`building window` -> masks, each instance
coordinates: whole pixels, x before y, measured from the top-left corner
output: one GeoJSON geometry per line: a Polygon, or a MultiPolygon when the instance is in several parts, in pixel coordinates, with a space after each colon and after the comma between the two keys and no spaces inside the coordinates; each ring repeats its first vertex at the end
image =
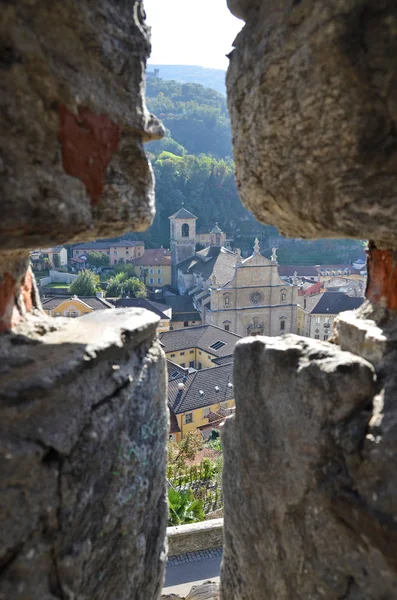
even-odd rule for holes
{"type": "Polygon", "coordinates": [[[180,366],[184,368],[185,368],[186,364],[184,361],[183,364],[182,362],[180,366]]]}
{"type": "Polygon", "coordinates": [[[153,278],[149,278],[149,284],[153,284],[154,283],[154,279],[153,278]]]}
{"type": "Polygon", "coordinates": [[[157,274],[161,274],[162,272],[162,270],[161,269],[157,269],[157,274]]]}
{"type": "Polygon", "coordinates": [[[227,331],[231,330],[230,329],[230,325],[229,323],[225,323],[224,325],[224,329],[227,331]]]}
{"type": "Polygon", "coordinates": [[[175,357],[175,354],[174,353],[169,356],[174,357],[175,357]]]}
{"type": "Polygon", "coordinates": [[[117,250],[115,250],[114,253],[114,255],[118,256],[117,255],[117,250]]]}
{"type": "Polygon", "coordinates": [[[149,269],[149,274],[154,274],[154,269],[152,268],[149,269]]]}
{"type": "Polygon", "coordinates": [[[323,337],[324,341],[327,341],[329,336],[326,334],[325,333],[323,337]]]}
{"type": "Polygon", "coordinates": [[[189,237],[189,225],[185,223],[185,224],[182,225],[182,237],[189,237]]]}
{"type": "Polygon", "coordinates": [[[203,408],[203,418],[207,418],[210,412],[210,407],[207,407],[203,408]]]}
{"type": "Polygon", "coordinates": [[[183,352],[180,352],[180,356],[184,356],[185,354],[184,350],[183,352]]]}
{"type": "Polygon", "coordinates": [[[201,353],[203,352],[199,351],[199,355],[203,354],[201,353]]]}
{"type": "Polygon", "coordinates": [[[193,413],[185,413],[185,424],[188,424],[193,422],[193,413]]]}
{"type": "Polygon", "coordinates": [[[219,340],[217,341],[211,345],[210,344],[210,348],[215,349],[213,350],[218,350],[227,344],[225,343],[227,342],[219,341],[219,340]]]}
{"type": "Polygon", "coordinates": [[[280,322],[280,329],[281,331],[285,331],[285,323],[286,323],[285,319],[281,319],[280,322]]]}
{"type": "Polygon", "coordinates": [[[198,370],[201,370],[202,368],[202,363],[200,362],[198,362],[198,370]]]}
{"type": "Polygon", "coordinates": [[[109,255],[110,255],[110,251],[107,251],[106,254],[109,255]]]}
{"type": "Polygon", "coordinates": [[[195,366],[195,361],[189,361],[189,366],[190,368],[194,368],[195,366]]]}
{"type": "Polygon", "coordinates": [[[320,338],[319,334],[315,334],[315,339],[319,340],[320,338]]]}
{"type": "Polygon", "coordinates": [[[317,323],[315,324],[320,324],[321,322],[321,317],[316,317],[315,322],[317,323]]]}
{"type": "Polygon", "coordinates": [[[157,283],[160,284],[162,283],[162,278],[157,278],[157,283]]]}
{"type": "Polygon", "coordinates": [[[224,297],[224,303],[225,307],[229,307],[230,303],[230,298],[228,295],[224,297]]]}
{"type": "Polygon", "coordinates": [[[325,317],[324,322],[325,324],[330,325],[331,319],[330,317],[325,317]]]}
{"type": "Polygon", "coordinates": [[[127,254],[129,254],[129,250],[127,248],[126,253],[127,254]]]}
{"type": "Polygon", "coordinates": [[[189,322],[188,321],[184,321],[183,325],[184,327],[188,327],[189,326],[189,322]]]}

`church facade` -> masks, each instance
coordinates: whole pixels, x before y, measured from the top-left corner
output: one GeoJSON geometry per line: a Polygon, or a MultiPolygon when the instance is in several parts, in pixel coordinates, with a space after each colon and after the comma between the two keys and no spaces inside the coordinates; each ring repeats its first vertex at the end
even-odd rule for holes
{"type": "Polygon", "coordinates": [[[270,261],[261,255],[258,240],[255,240],[253,255],[243,260],[239,251],[234,252],[225,248],[221,245],[222,236],[219,227],[215,226],[211,233],[210,245],[196,253],[193,247],[187,244],[182,233],[188,231],[182,227],[186,224],[190,235],[195,237],[195,216],[188,212],[189,217],[183,213],[183,208],[171,217],[171,247],[172,259],[185,255],[183,259],[174,263],[175,282],[180,294],[190,296],[195,307],[201,315],[202,323],[214,325],[242,336],[253,335],[263,335],[274,336],[286,333],[296,333],[297,321],[297,301],[298,287],[282,280],[278,272],[278,266],[275,250],[270,261]]]}

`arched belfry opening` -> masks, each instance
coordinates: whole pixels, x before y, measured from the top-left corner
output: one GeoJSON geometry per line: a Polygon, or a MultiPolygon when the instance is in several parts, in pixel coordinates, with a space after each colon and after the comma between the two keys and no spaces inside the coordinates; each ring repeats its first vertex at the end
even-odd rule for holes
{"type": "Polygon", "coordinates": [[[186,223],[185,222],[182,226],[181,231],[182,237],[189,237],[189,225],[186,223]]]}

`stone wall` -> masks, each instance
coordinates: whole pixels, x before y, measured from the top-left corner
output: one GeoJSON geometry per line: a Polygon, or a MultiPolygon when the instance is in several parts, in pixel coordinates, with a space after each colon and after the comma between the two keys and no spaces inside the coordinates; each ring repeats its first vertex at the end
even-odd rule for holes
{"type": "Polygon", "coordinates": [[[167,529],[168,551],[168,556],[176,556],[190,552],[196,552],[201,550],[205,550],[213,548],[219,548],[223,546],[223,519],[219,518],[191,524],[169,527],[167,529]]]}
{"type": "Polygon", "coordinates": [[[89,599],[157,599],[161,593],[165,556],[166,508],[165,475],[167,425],[164,358],[156,339],[156,321],[151,313],[110,311],[97,312],[77,320],[45,318],[29,264],[29,250],[141,230],[149,226],[154,215],[154,180],[142,143],[163,136],[162,124],[145,109],[144,72],[151,45],[142,1],[90,0],[40,1],[18,0],[3,3],[0,18],[1,59],[0,162],[1,215],[0,232],[0,513],[0,600],[89,599]]]}
{"type": "Polygon", "coordinates": [[[147,311],[137,309],[117,310],[99,311],[78,319],[33,317],[0,341],[1,368],[0,453],[0,599],[5,600],[75,598],[135,600],[158,597],[161,591],[165,560],[166,505],[165,472],[168,425],[165,401],[165,359],[156,338],[157,317],[147,311]]]}
{"type": "Polygon", "coordinates": [[[259,594],[268,600],[337,600],[386,600],[397,595],[397,481],[395,467],[397,458],[396,379],[397,283],[396,190],[397,164],[396,121],[397,67],[393,58],[397,48],[397,4],[391,0],[335,0],[329,3],[309,0],[228,0],[229,8],[246,23],[235,41],[227,77],[228,101],[232,122],[237,181],[242,200],[261,221],[277,226],[282,233],[295,237],[353,237],[369,239],[367,301],[357,312],[339,316],[332,344],[292,336],[241,341],[235,351],[236,414],[225,422],[223,437],[225,456],[224,480],[225,538],[221,582],[222,600],[256,600],[259,594]]]}

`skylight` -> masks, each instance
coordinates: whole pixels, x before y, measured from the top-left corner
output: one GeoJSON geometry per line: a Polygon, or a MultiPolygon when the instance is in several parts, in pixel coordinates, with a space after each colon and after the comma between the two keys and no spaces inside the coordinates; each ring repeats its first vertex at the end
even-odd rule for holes
{"type": "Polygon", "coordinates": [[[211,345],[210,348],[215,349],[213,350],[218,350],[227,344],[226,343],[226,342],[221,341],[217,341],[211,345]]]}

